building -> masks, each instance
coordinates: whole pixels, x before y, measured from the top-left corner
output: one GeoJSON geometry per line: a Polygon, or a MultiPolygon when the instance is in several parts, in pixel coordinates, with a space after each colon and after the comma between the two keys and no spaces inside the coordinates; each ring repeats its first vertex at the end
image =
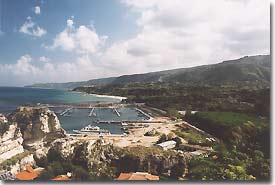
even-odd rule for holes
{"type": "Polygon", "coordinates": [[[159,144],[156,144],[157,147],[162,149],[165,150],[174,148],[176,146],[176,142],[172,140],[169,140],[171,141],[167,141],[159,144]]]}
{"type": "Polygon", "coordinates": [[[146,172],[137,172],[133,173],[120,173],[119,177],[114,180],[140,180],[144,181],[151,180],[159,180],[159,176],[152,175],[146,172]]]}
{"type": "Polygon", "coordinates": [[[71,180],[71,178],[72,174],[69,172],[68,171],[66,175],[59,175],[52,179],[52,180],[56,180],[63,181],[71,180]]]}
{"type": "Polygon", "coordinates": [[[19,173],[15,175],[16,179],[21,180],[35,180],[33,179],[37,178],[38,174],[36,171],[34,171],[32,167],[28,165],[27,167],[26,165],[26,170],[19,173]]]}
{"type": "Polygon", "coordinates": [[[66,175],[59,175],[54,178],[51,180],[58,180],[63,181],[72,180],[66,175]]]}

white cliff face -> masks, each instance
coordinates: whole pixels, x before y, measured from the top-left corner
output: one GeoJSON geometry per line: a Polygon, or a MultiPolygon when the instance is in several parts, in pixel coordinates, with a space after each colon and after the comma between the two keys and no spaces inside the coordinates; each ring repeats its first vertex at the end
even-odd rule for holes
{"type": "Polygon", "coordinates": [[[44,139],[50,134],[57,137],[55,138],[57,138],[63,135],[64,137],[65,132],[61,127],[60,123],[57,117],[54,112],[45,107],[19,107],[16,112],[12,115],[11,114],[11,119],[16,122],[17,122],[23,135],[24,142],[23,144],[36,142],[37,141],[41,141],[39,140],[44,139]]]}
{"type": "MultiPolygon", "coordinates": [[[[65,131],[61,127],[60,123],[55,113],[51,111],[47,108],[39,107],[19,107],[16,111],[6,118],[4,115],[0,114],[0,135],[0,171],[4,170],[4,171],[8,170],[15,174],[23,170],[26,165],[35,165],[34,154],[39,158],[46,155],[53,142],[57,139],[65,137],[65,131]]],[[[73,148],[68,149],[69,145],[65,142],[61,147],[66,151],[72,152],[73,148]]]]}
{"type": "Polygon", "coordinates": [[[61,130],[61,126],[59,121],[57,117],[54,112],[53,112],[49,110],[46,111],[41,113],[39,119],[39,120],[41,123],[41,128],[40,126],[41,130],[45,133],[48,133],[54,131],[54,132],[57,131],[61,130]],[[54,124],[51,124],[52,123],[54,124]]]}
{"type": "MultiPolygon", "coordinates": [[[[7,131],[3,133],[0,137],[0,162],[1,162],[23,152],[24,152],[23,145],[22,147],[23,140],[22,135],[20,131],[17,127],[17,124],[10,124],[8,127],[7,131]]],[[[0,124],[7,124],[7,122],[0,122],[0,124]]]]}

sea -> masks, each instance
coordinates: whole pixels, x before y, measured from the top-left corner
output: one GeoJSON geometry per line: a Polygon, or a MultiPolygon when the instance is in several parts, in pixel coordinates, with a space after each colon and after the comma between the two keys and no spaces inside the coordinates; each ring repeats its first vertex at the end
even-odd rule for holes
{"type": "MultiPolygon", "coordinates": [[[[52,103],[50,104],[59,103],[72,103],[95,102],[120,102],[121,100],[117,98],[109,97],[99,97],[95,95],[90,95],[78,92],[68,91],[69,90],[49,89],[29,88],[21,87],[0,87],[0,113],[7,114],[15,110],[18,106],[27,105],[36,105],[40,103],[43,104],[52,103]]],[[[59,119],[62,127],[69,133],[73,133],[73,130],[79,130],[85,126],[90,125],[99,126],[100,128],[109,130],[112,134],[120,134],[124,132],[121,129],[121,125],[117,124],[99,123],[101,121],[109,121],[113,120],[117,121],[128,120],[144,120],[147,118],[138,112],[134,106],[126,106],[118,109],[120,116],[117,115],[112,109],[108,108],[95,108],[93,117],[89,117],[90,109],[80,109],[74,108],[67,113],[63,115],[59,114],[66,108],[49,108],[55,112],[59,119]]]]}

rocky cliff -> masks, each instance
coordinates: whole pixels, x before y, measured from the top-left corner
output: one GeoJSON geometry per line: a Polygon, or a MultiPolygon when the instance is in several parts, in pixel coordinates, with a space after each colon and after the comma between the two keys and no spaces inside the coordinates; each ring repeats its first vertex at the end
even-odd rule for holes
{"type": "Polygon", "coordinates": [[[50,145],[55,139],[65,137],[65,131],[61,127],[60,123],[57,117],[54,112],[45,107],[29,107],[23,106],[25,107],[19,107],[15,112],[10,115],[8,119],[12,121],[17,123],[19,127],[22,134],[24,148],[35,151],[38,156],[45,155],[47,149],[50,145]]]}
{"type": "Polygon", "coordinates": [[[23,139],[20,128],[19,129],[18,124],[7,119],[4,115],[0,114],[0,171],[6,172],[7,170],[12,172],[12,174],[15,174],[19,172],[24,169],[26,165],[34,165],[35,163],[33,156],[34,155],[23,149],[23,139]]]}
{"type": "Polygon", "coordinates": [[[169,176],[177,178],[183,176],[186,170],[186,165],[185,158],[176,152],[171,150],[165,151],[155,148],[149,148],[141,146],[134,147],[120,148],[114,146],[110,144],[106,144],[101,140],[93,140],[81,142],[75,142],[73,138],[70,140],[55,142],[54,146],[56,150],[60,151],[65,161],[69,160],[75,165],[79,165],[83,167],[88,170],[91,175],[92,173],[95,179],[104,177],[106,181],[108,179],[113,179],[118,176],[122,172],[130,172],[143,171],[151,173],[156,175],[165,174],[169,176]]]}
{"type": "Polygon", "coordinates": [[[23,145],[22,147],[23,140],[22,135],[20,130],[17,126],[17,123],[10,123],[4,115],[0,115],[0,128],[1,127],[0,132],[1,130],[0,137],[0,162],[1,162],[12,157],[16,155],[24,152],[23,145]]]}
{"type": "Polygon", "coordinates": [[[27,164],[31,165],[35,165],[34,155],[39,158],[47,154],[48,149],[52,146],[52,144],[56,139],[65,137],[65,131],[61,127],[60,123],[55,113],[51,111],[47,108],[41,107],[20,107],[14,112],[6,117],[0,113],[0,171],[11,171],[12,173],[16,173],[24,169],[27,164]]]}

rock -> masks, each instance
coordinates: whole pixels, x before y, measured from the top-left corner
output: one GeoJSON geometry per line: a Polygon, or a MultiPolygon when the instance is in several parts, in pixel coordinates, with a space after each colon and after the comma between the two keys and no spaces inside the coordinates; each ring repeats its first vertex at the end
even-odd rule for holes
{"type": "Polygon", "coordinates": [[[17,110],[9,116],[8,120],[17,123],[19,127],[22,134],[24,148],[36,152],[36,156],[38,157],[46,154],[52,142],[57,139],[65,137],[65,131],[61,127],[60,123],[57,117],[53,111],[51,111],[46,107],[33,107],[24,106],[17,108],[17,110]]]}
{"type": "Polygon", "coordinates": [[[27,165],[31,165],[32,166],[36,164],[34,159],[33,154],[30,154],[26,156],[21,159],[19,159],[15,165],[10,166],[10,170],[12,174],[16,174],[24,170],[25,170],[25,169],[27,165]]]}
{"type": "Polygon", "coordinates": [[[157,133],[157,131],[154,127],[153,129],[145,133],[144,136],[155,136],[157,133]]]}
{"type": "Polygon", "coordinates": [[[8,119],[2,115],[1,114],[0,125],[1,123],[1,128],[5,127],[5,132],[1,132],[0,139],[0,163],[5,160],[9,159],[14,156],[23,152],[24,152],[23,145],[22,147],[23,140],[22,135],[19,128],[18,128],[16,123],[10,123],[6,120],[8,119]]]}
{"type": "Polygon", "coordinates": [[[85,164],[91,173],[95,173],[98,177],[107,175],[110,179],[114,178],[118,173],[125,172],[144,171],[153,174],[157,175],[166,174],[170,175],[170,171],[174,173],[176,169],[178,175],[181,176],[183,175],[186,169],[186,164],[184,156],[174,151],[165,151],[154,148],[147,148],[142,146],[122,148],[119,148],[109,144],[105,144],[98,140],[96,141],[92,140],[78,143],[75,147],[70,160],[75,164],[85,164]]]}
{"type": "Polygon", "coordinates": [[[56,140],[52,143],[52,147],[61,152],[62,157],[66,158],[73,154],[75,146],[76,146],[78,141],[71,137],[66,137],[68,138],[61,138],[56,140]]]}

